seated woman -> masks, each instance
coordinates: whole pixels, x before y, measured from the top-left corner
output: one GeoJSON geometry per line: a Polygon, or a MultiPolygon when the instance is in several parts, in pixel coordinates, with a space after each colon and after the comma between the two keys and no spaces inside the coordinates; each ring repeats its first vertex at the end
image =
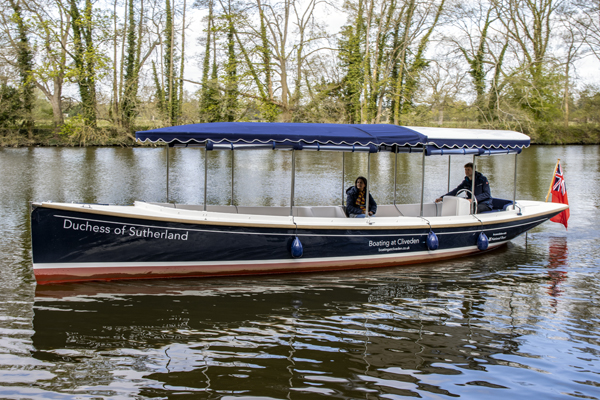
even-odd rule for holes
{"type": "Polygon", "coordinates": [[[366,193],[369,193],[369,216],[375,215],[377,209],[377,205],[375,201],[368,191],[366,178],[359,176],[355,182],[355,186],[349,187],[346,191],[347,196],[346,207],[346,211],[350,218],[366,218],[366,193]]]}

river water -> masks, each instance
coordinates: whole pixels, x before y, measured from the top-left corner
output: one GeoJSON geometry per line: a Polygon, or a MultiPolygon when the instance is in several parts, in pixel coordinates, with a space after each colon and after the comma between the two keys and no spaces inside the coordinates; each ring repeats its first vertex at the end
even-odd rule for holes
{"type": "MultiPolygon", "coordinates": [[[[135,200],[166,201],[165,149],[153,148],[32,148],[0,149],[0,399],[98,399],[152,398],[171,399],[315,399],[329,397],[344,399],[455,398],[600,399],[600,148],[596,146],[529,147],[517,160],[517,199],[544,200],[557,158],[562,160],[571,208],[569,229],[550,221],[494,252],[445,262],[354,272],[277,276],[88,283],[36,286],[31,267],[29,201],[62,201],[128,204],[135,200]]],[[[208,204],[290,205],[290,152],[255,151],[235,153],[233,192],[230,151],[208,153],[208,204]]],[[[369,175],[371,191],[379,204],[394,202],[394,156],[387,154],[373,156],[369,169],[366,154],[346,154],[342,178],[342,154],[300,152],[297,156],[295,205],[339,205],[344,187],[350,186],[357,175],[369,175]]],[[[204,153],[196,149],[171,149],[168,201],[202,203],[204,196],[204,153]]],[[[489,178],[494,197],[513,198],[515,156],[479,158],[478,167],[489,178]]],[[[421,156],[399,155],[396,198],[400,202],[419,202],[421,194],[421,156]]],[[[424,198],[429,202],[448,190],[448,157],[427,158],[424,198]]],[[[450,180],[453,187],[463,178],[462,165],[471,158],[455,156],[450,161],[450,180]]]]}

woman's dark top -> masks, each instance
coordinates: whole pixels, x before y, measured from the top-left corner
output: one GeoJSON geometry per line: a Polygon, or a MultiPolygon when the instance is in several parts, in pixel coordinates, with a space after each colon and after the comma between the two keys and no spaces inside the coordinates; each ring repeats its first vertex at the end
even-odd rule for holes
{"type": "MultiPolygon", "coordinates": [[[[347,214],[365,214],[366,204],[365,198],[363,194],[363,196],[359,196],[359,190],[356,186],[351,186],[346,191],[347,197],[346,206],[346,210],[347,214]],[[362,199],[359,201],[359,197],[362,199]]],[[[369,192],[369,211],[375,214],[377,209],[377,204],[369,192]]]]}

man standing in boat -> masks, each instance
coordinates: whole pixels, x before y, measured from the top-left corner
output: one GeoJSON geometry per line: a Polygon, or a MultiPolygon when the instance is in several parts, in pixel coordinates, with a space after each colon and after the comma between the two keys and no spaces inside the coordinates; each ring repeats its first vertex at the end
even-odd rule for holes
{"type": "Polygon", "coordinates": [[[346,212],[350,218],[366,218],[366,195],[368,192],[369,200],[369,216],[372,216],[376,213],[377,205],[375,201],[368,191],[367,184],[367,179],[359,175],[355,182],[355,186],[349,187],[346,191],[347,196],[346,207],[346,212]]]}
{"type": "MultiPolygon", "coordinates": [[[[477,201],[477,213],[488,211],[492,210],[492,198],[488,179],[484,175],[479,172],[475,172],[475,181],[474,194],[477,201]]],[[[471,196],[473,169],[473,163],[470,162],[464,165],[465,171],[465,178],[461,184],[451,191],[444,195],[436,199],[436,203],[442,201],[444,196],[454,196],[461,190],[466,189],[467,197],[472,202],[471,196]]]]}

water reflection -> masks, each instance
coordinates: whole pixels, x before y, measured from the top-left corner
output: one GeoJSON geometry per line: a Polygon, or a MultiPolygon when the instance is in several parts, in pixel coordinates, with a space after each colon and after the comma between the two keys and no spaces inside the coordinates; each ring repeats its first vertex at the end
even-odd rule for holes
{"type": "MultiPolygon", "coordinates": [[[[507,269],[511,260],[523,259],[523,249],[512,246],[498,253],[465,259],[450,266],[432,265],[356,273],[340,273],[315,276],[302,276],[201,280],[71,284],[37,287],[36,294],[33,343],[37,360],[56,364],[73,363],[74,367],[92,368],[91,360],[100,356],[106,360],[92,363],[101,378],[89,377],[86,385],[94,387],[124,365],[138,363],[139,394],[143,396],[167,396],[177,393],[209,392],[221,395],[230,394],[233,387],[238,394],[286,398],[291,394],[320,394],[345,398],[361,397],[371,392],[375,398],[390,396],[469,396],[471,386],[495,390],[515,387],[515,381],[494,373],[506,369],[524,369],[539,393],[552,363],[531,361],[541,356],[524,346],[544,312],[538,309],[539,296],[533,288],[547,286],[547,275],[507,269]],[[506,263],[496,263],[502,257],[506,263]]],[[[540,254],[530,259],[543,261],[540,254]]]]}
{"type": "Polygon", "coordinates": [[[556,308],[557,302],[557,298],[561,295],[563,291],[560,286],[562,282],[566,281],[568,277],[567,266],[568,268],[568,256],[567,239],[564,237],[556,237],[550,239],[549,245],[548,272],[549,282],[548,293],[551,297],[550,301],[552,306],[556,308]]]}
{"type": "MultiPolygon", "coordinates": [[[[32,356],[43,362],[60,363],[89,364],[89,353],[113,355],[121,349],[127,349],[120,361],[140,352],[150,357],[143,365],[143,379],[152,381],[151,389],[146,382],[140,394],[165,396],[176,391],[208,391],[224,394],[231,388],[247,395],[259,395],[285,398],[287,390],[311,393],[318,388],[320,393],[348,398],[373,393],[415,396],[424,392],[448,395],[459,394],[451,386],[433,384],[427,375],[458,376],[463,369],[484,372],[490,367],[504,364],[493,355],[518,349],[518,337],[511,328],[505,332],[490,330],[481,316],[487,299],[466,289],[473,283],[466,275],[458,282],[438,282],[435,274],[424,280],[420,270],[408,270],[403,279],[397,279],[390,271],[385,282],[358,284],[354,277],[348,282],[339,274],[313,279],[295,277],[285,283],[273,278],[253,279],[133,284],[83,284],[58,287],[39,287],[36,293],[33,344],[37,351],[32,356]]],[[[87,385],[95,384],[118,366],[109,361],[105,366],[93,363],[99,374],[88,377],[87,385]]],[[[498,388],[505,387],[490,376],[477,381],[477,385],[498,388]]]]}

